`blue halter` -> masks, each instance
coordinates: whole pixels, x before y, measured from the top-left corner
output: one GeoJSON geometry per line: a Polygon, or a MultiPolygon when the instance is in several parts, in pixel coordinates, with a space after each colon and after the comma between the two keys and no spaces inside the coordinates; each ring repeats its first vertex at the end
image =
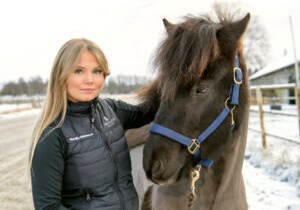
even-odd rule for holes
{"type": "Polygon", "coordinates": [[[233,81],[230,89],[229,96],[225,102],[225,107],[221,113],[218,116],[196,139],[192,139],[188,137],[173,130],[153,122],[149,130],[152,133],[158,134],[164,136],[177,142],[187,147],[189,153],[193,155],[193,163],[194,167],[199,164],[206,167],[210,167],[214,164],[213,160],[207,159],[201,159],[200,154],[200,144],[212,133],[219,127],[221,123],[225,120],[229,113],[231,113],[232,122],[231,125],[231,129],[233,129],[235,124],[234,123],[233,112],[235,105],[239,105],[239,94],[240,86],[242,83],[243,76],[242,71],[239,66],[239,60],[238,53],[236,53],[234,62],[233,75],[233,81]],[[230,105],[228,105],[230,101],[230,105]]]}

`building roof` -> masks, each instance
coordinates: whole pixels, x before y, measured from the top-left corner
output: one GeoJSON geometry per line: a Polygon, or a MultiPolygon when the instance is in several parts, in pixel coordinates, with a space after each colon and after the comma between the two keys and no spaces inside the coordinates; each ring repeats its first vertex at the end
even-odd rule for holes
{"type": "MultiPolygon", "coordinates": [[[[285,57],[285,58],[278,60],[277,60],[274,62],[273,62],[264,68],[260,70],[252,75],[251,75],[249,79],[252,80],[259,78],[264,76],[286,68],[292,65],[294,65],[295,61],[294,58],[289,57],[285,57]]],[[[299,66],[300,61],[298,58],[298,64],[299,66]]]]}

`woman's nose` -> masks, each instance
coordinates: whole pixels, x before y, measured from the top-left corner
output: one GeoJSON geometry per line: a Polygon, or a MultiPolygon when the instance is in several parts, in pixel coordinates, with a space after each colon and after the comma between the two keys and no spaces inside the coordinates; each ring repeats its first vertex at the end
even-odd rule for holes
{"type": "Polygon", "coordinates": [[[93,82],[93,75],[89,73],[88,72],[85,76],[84,82],[85,81],[86,83],[90,83],[93,82]]]}

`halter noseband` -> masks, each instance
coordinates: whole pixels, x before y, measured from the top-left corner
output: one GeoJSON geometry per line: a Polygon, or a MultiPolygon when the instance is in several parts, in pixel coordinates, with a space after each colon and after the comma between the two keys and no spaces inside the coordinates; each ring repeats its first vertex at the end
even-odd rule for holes
{"type": "Polygon", "coordinates": [[[225,102],[225,107],[221,113],[218,116],[197,138],[193,139],[164,126],[160,125],[156,123],[152,123],[152,124],[149,130],[152,133],[158,134],[164,136],[177,142],[187,147],[188,151],[193,157],[193,163],[194,167],[198,167],[202,165],[206,167],[210,167],[214,164],[213,160],[207,159],[201,159],[200,154],[200,144],[212,133],[219,127],[221,123],[225,120],[229,113],[231,113],[231,129],[233,129],[235,124],[234,122],[233,111],[235,106],[239,104],[239,90],[242,83],[243,76],[242,71],[239,66],[239,59],[237,51],[236,53],[233,68],[233,81],[229,92],[229,96],[225,102]]]}

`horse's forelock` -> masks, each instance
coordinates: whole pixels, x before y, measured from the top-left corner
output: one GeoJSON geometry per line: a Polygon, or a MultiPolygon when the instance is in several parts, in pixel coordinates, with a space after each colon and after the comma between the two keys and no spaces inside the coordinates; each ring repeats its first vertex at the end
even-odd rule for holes
{"type": "Polygon", "coordinates": [[[216,35],[217,30],[220,28],[220,24],[212,22],[208,17],[186,17],[184,22],[177,25],[172,33],[163,41],[158,49],[158,52],[155,61],[156,68],[161,77],[160,85],[162,88],[162,96],[169,99],[173,97],[178,87],[181,86],[191,85],[201,78],[208,64],[219,56],[219,52],[218,41],[216,35]]]}

